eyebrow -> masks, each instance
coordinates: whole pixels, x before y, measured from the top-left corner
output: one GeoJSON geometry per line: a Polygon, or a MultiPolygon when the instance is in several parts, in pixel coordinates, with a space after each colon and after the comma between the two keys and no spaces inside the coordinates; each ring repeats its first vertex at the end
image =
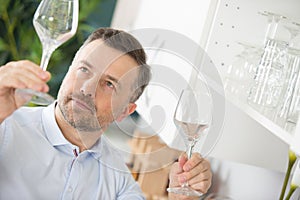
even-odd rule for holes
{"type": "Polygon", "coordinates": [[[94,67],[92,64],[85,60],[81,60],[80,63],[84,64],[91,68],[95,68],[94,67]]]}
{"type": "Polygon", "coordinates": [[[105,77],[113,81],[114,81],[114,82],[119,84],[119,80],[116,78],[110,75],[105,74],[104,77],[105,77]]]}

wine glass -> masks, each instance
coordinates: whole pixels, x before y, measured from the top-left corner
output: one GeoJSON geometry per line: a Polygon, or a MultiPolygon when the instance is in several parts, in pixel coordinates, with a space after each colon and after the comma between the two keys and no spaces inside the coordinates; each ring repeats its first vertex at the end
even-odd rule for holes
{"type": "Polygon", "coordinates": [[[287,41],[288,39],[286,35],[287,31],[283,25],[286,23],[287,19],[285,16],[278,14],[265,11],[265,12],[259,13],[267,17],[268,21],[267,31],[265,37],[263,53],[262,52],[261,58],[255,72],[254,78],[254,82],[250,90],[249,94],[247,98],[248,104],[252,107],[270,118],[274,115],[275,108],[277,107],[281,97],[283,89],[283,82],[285,75],[285,68],[284,68],[286,57],[287,41]]]}
{"type": "Polygon", "coordinates": [[[259,60],[260,54],[261,53],[259,47],[241,42],[237,42],[237,44],[241,45],[243,47],[243,51],[239,54],[235,56],[233,62],[227,68],[224,80],[224,87],[229,94],[235,96],[239,96],[239,97],[242,101],[246,101],[250,88],[252,84],[255,71],[255,69],[259,60]]]}
{"type": "MultiPolygon", "coordinates": [[[[42,0],[37,9],[34,16],[33,20],[33,24],[42,44],[43,51],[42,56],[40,67],[45,71],[51,56],[55,49],[71,38],[76,32],[78,24],[78,19],[79,7],[78,0],[42,0]]],[[[49,95],[45,93],[39,92],[29,89],[19,89],[17,92],[23,95],[32,95],[31,102],[40,105],[46,105],[51,104],[55,99],[49,95]]]]}
{"type": "Polygon", "coordinates": [[[282,23],[283,22],[288,18],[280,14],[267,11],[262,11],[264,12],[259,12],[257,13],[261,15],[267,17],[267,28],[265,32],[264,41],[264,45],[266,44],[268,40],[284,40],[286,33],[283,28],[282,23]]]}
{"type": "MultiPolygon", "coordinates": [[[[183,90],[180,96],[174,115],[174,122],[179,131],[182,135],[187,146],[187,155],[188,159],[190,159],[195,145],[207,132],[212,120],[212,101],[211,96],[207,87],[201,87],[194,91],[188,88],[183,90]]],[[[195,190],[188,185],[188,182],[185,182],[181,187],[169,188],[167,190],[168,192],[185,195],[186,196],[200,196],[203,194],[195,190]]]]}
{"type": "MultiPolygon", "coordinates": [[[[284,87],[284,93],[280,103],[278,112],[275,120],[279,125],[284,126],[287,119],[287,122],[293,122],[289,120],[289,115],[290,109],[291,107],[293,111],[293,106],[296,91],[299,80],[298,75],[299,77],[300,64],[299,66],[300,56],[300,46],[299,42],[300,42],[299,38],[296,36],[300,35],[300,24],[291,20],[290,22],[285,25],[285,27],[290,33],[290,38],[288,46],[286,53],[286,58],[287,58],[285,67],[287,72],[286,75],[284,87]]],[[[298,122],[295,119],[293,123],[294,123],[298,122]]]]}

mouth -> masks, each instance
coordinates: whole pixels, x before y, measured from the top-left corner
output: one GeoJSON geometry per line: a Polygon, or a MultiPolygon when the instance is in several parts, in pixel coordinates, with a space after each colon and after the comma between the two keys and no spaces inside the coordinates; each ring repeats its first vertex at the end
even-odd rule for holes
{"type": "Polygon", "coordinates": [[[91,112],[92,113],[94,113],[94,109],[89,105],[83,101],[78,99],[72,98],[73,104],[73,106],[80,109],[81,110],[87,110],[91,112]]]}

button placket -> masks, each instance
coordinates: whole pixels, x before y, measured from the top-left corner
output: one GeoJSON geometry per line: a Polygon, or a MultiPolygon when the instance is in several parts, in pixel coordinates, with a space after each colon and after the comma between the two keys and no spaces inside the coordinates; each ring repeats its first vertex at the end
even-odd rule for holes
{"type": "Polygon", "coordinates": [[[76,186],[77,186],[80,174],[80,164],[78,158],[81,156],[75,155],[71,161],[72,162],[68,164],[68,169],[69,173],[67,182],[65,187],[64,196],[63,194],[63,199],[72,199],[74,198],[74,194],[76,186]]]}
{"type": "Polygon", "coordinates": [[[67,192],[71,193],[73,190],[74,189],[70,186],[69,185],[67,192]]]}

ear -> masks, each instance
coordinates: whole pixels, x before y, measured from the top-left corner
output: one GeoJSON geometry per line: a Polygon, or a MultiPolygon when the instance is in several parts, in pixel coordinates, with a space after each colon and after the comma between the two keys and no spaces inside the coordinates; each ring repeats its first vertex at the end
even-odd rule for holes
{"type": "Polygon", "coordinates": [[[135,103],[129,103],[124,109],[123,111],[116,119],[117,122],[121,122],[124,118],[128,116],[134,112],[137,106],[135,103]]]}

